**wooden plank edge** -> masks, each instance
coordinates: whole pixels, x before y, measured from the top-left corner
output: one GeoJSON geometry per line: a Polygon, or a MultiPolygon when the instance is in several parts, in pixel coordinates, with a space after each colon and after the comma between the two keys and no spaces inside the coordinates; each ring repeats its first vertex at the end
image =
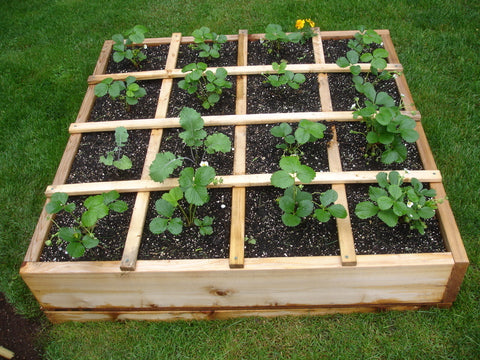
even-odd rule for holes
{"type": "Polygon", "coordinates": [[[229,261],[229,268],[244,268],[244,260],[245,216],[245,203],[246,191],[245,187],[233,187],[232,190],[231,221],[230,238],[229,261]]]}
{"type": "MultiPolygon", "coordinates": [[[[178,178],[168,178],[164,182],[160,183],[150,180],[134,180],[103,182],[97,182],[78,184],[53,184],[48,186],[45,191],[46,196],[49,197],[54,193],[59,192],[64,192],[70,195],[78,195],[97,194],[114,190],[121,192],[160,191],[168,190],[178,185],[178,178]]],[[[376,183],[376,174],[386,171],[347,171],[345,172],[318,172],[310,185],[323,184],[376,183]]],[[[271,174],[242,174],[240,175],[220,175],[216,178],[223,180],[217,184],[212,184],[207,187],[211,188],[228,188],[236,186],[242,187],[263,186],[269,186],[270,182],[271,174]]],[[[437,183],[442,181],[441,173],[437,170],[417,170],[413,171],[403,170],[399,170],[400,175],[404,177],[404,182],[409,182],[412,178],[416,178],[421,181],[426,182],[437,183]]]]}
{"type": "MultiPolygon", "coordinates": [[[[87,80],[89,85],[94,85],[107,78],[111,78],[114,80],[124,80],[129,76],[134,76],[137,81],[142,80],[148,80],[172,78],[181,78],[185,77],[187,73],[183,73],[181,69],[167,69],[161,70],[139,71],[126,73],[98,74],[90,75],[87,80]]],[[[349,68],[343,68],[333,64],[291,64],[287,66],[287,70],[297,73],[346,73],[350,71],[349,68]]],[[[276,74],[271,65],[251,65],[249,66],[226,66],[224,68],[230,76],[241,75],[256,75],[264,73],[276,74]]],[[[403,71],[403,65],[390,63],[386,66],[385,70],[390,71],[395,71],[399,72],[403,71]]],[[[357,64],[362,72],[370,72],[370,64],[360,63],[357,64]]],[[[209,67],[206,69],[215,72],[218,67],[209,67]]]]}
{"type": "Polygon", "coordinates": [[[146,310],[136,311],[84,311],[80,310],[62,311],[45,311],[45,314],[51,323],[57,324],[69,321],[81,322],[94,321],[123,321],[127,320],[148,321],[171,321],[208,320],[225,320],[234,318],[257,317],[304,316],[317,316],[337,314],[366,313],[371,313],[391,311],[411,311],[434,308],[443,308],[450,307],[452,304],[423,303],[421,304],[377,304],[358,306],[344,306],[326,305],[322,307],[288,308],[281,308],[277,309],[267,308],[229,310],[215,309],[198,309],[151,311],[146,310]]]}
{"type": "MultiPolygon", "coordinates": [[[[315,121],[324,121],[329,122],[333,121],[340,122],[352,122],[361,121],[361,119],[353,119],[353,111],[321,111],[317,112],[278,113],[264,114],[245,114],[223,115],[201,116],[206,126],[215,126],[248,125],[287,122],[298,122],[303,119],[315,121]]],[[[162,128],[175,128],[180,127],[178,116],[169,118],[163,117],[158,118],[126,120],[118,120],[98,122],[74,123],[70,124],[69,133],[74,134],[91,132],[114,131],[117,127],[122,126],[129,130],[153,129],[162,128]]],[[[420,115],[412,115],[407,111],[400,112],[405,115],[410,116],[416,121],[420,121],[420,115]]],[[[322,102],[322,110],[328,108],[327,103],[322,102]]],[[[162,88],[167,83],[166,79],[162,84],[162,88]]],[[[322,93],[327,90],[323,87],[322,93]]],[[[321,73],[319,76],[326,75],[321,73]]]]}
{"type": "Polygon", "coordinates": [[[93,74],[96,75],[104,74],[106,71],[109,59],[110,56],[112,52],[112,48],[114,44],[114,40],[106,40],[104,43],[97,61],[93,74]]]}

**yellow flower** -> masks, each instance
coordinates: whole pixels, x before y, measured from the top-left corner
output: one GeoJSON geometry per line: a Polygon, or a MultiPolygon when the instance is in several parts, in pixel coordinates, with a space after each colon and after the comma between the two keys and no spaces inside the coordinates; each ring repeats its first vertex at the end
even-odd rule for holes
{"type": "Polygon", "coordinates": [[[301,19],[298,19],[296,22],[295,26],[297,29],[301,29],[303,28],[305,24],[305,20],[301,19]]]}
{"type": "Polygon", "coordinates": [[[310,27],[312,27],[312,29],[315,25],[315,23],[310,19],[306,19],[305,21],[309,23],[310,27]]]}

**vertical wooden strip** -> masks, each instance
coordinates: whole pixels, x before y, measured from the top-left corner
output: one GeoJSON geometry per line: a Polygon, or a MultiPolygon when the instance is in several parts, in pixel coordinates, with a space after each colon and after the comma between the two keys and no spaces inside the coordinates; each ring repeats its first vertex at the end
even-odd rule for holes
{"type": "MultiPolygon", "coordinates": [[[[245,187],[232,187],[232,206],[230,240],[229,257],[229,264],[230,268],[244,268],[244,248],[245,226],[245,203],[246,191],[245,187]]],[[[233,174],[238,175],[245,174],[246,168],[245,160],[246,156],[246,135],[247,127],[244,125],[235,126],[234,157],[234,163],[233,174]]],[[[247,113],[247,75],[237,76],[236,115],[242,115],[247,113]]],[[[237,62],[238,66],[243,66],[247,65],[248,46],[248,30],[239,30],[238,47],[238,57],[237,62]]]]}
{"type": "MultiPolygon", "coordinates": [[[[135,270],[140,245],[150,198],[150,192],[139,192],[137,195],[127,236],[120,266],[121,271],[131,271],[135,270]]],[[[141,178],[143,180],[150,179],[149,172],[150,165],[154,160],[160,148],[163,129],[152,129],[141,178]]],[[[155,118],[165,118],[167,113],[169,100],[173,83],[173,79],[163,79],[156,110],[155,118]]],[[[181,39],[181,33],[173,33],[166,64],[166,70],[170,70],[175,68],[181,39]]]]}
{"type": "MultiPolygon", "coordinates": [[[[348,205],[345,186],[344,184],[333,184],[332,189],[336,191],[338,195],[337,203],[342,204],[347,211],[347,217],[344,219],[336,219],[341,257],[342,265],[347,266],[353,266],[357,264],[353,235],[351,225],[350,216],[348,212],[348,205]]],[[[337,139],[335,125],[331,125],[331,130],[333,135],[328,147],[329,171],[336,172],[341,172],[342,170],[340,154],[337,139]]],[[[332,107],[331,98],[328,81],[328,75],[323,72],[318,75],[320,99],[322,111],[332,111],[332,107]]],[[[319,28],[314,28],[317,35],[312,39],[315,59],[316,63],[325,63],[323,47],[319,28]]]]}
{"type": "Polygon", "coordinates": [[[448,303],[452,303],[455,299],[458,293],[469,264],[468,256],[464,247],[458,227],[455,221],[453,212],[447,199],[445,190],[442,183],[430,183],[431,188],[436,190],[437,194],[437,198],[445,200],[442,203],[438,205],[437,214],[441,228],[442,233],[447,250],[451,252],[455,263],[443,297],[443,302],[448,303]]]}
{"type": "Polygon", "coordinates": [[[423,164],[425,170],[437,170],[437,167],[433,155],[429,146],[428,141],[421,122],[417,122],[415,129],[419,133],[419,138],[416,143],[419,154],[423,164]]]}
{"type": "Polygon", "coordinates": [[[103,46],[96,64],[93,74],[96,75],[105,74],[110,56],[112,51],[112,48],[114,44],[114,40],[106,40],[103,46]]]}

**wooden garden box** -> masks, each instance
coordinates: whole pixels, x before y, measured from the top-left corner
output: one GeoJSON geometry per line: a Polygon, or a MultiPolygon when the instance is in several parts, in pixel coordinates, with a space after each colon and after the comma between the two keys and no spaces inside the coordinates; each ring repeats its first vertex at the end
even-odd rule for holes
{"type": "MultiPolygon", "coordinates": [[[[137,319],[153,320],[194,319],[215,319],[239,316],[273,316],[289,314],[318,314],[375,311],[389,309],[401,310],[432,306],[449,307],[456,298],[468,265],[468,259],[448,201],[441,203],[437,212],[447,251],[442,253],[378,255],[356,255],[350,219],[337,219],[340,256],[326,256],[267,258],[244,258],[245,192],[248,187],[270,185],[270,174],[245,174],[246,129],[251,124],[298,121],[304,119],[323,121],[352,121],[352,112],[332,111],[328,80],[328,73],[349,71],[325,62],[322,44],[323,39],[352,38],[356,31],[321,32],[316,28],[317,36],[312,39],[316,64],[288,65],[293,72],[317,73],[322,112],[267,114],[246,114],[247,76],[271,70],[271,66],[246,66],[248,41],[262,38],[263,34],[249,35],[245,29],[227,37],[229,41],[238,41],[238,66],[227,67],[229,75],[236,76],[236,115],[203,116],[206,125],[235,125],[234,173],[217,186],[232,189],[230,257],[226,259],[182,260],[137,260],[150,192],[168,189],[175,185],[175,179],[159,184],[149,179],[148,168],[159,149],[163,128],[178,127],[178,118],[166,118],[168,100],[174,78],[185,76],[175,65],[180,44],[192,42],[193,38],[174,33],[171,38],[145,39],[146,45],[169,44],[169,52],[165,70],[148,71],[133,73],[137,80],[163,79],[155,118],[133,121],[87,122],[95,100],[94,85],[106,77],[123,80],[128,74],[104,75],[112,47],[113,41],[105,42],[93,74],[88,80],[88,88],[76,121],[70,128],[70,137],[53,183],[46,188],[47,204],[53,192],[65,192],[71,195],[97,194],[114,189],[137,194],[122,259],[118,261],[40,262],[39,258],[51,225],[44,207],[20,271],[22,277],[52,322],[137,319]],[[121,125],[129,129],[151,129],[151,136],[141,180],[79,184],[65,184],[83,132],[112,131],[121,125]]],[[[440,198],[445,197],[441,174],[436,166],[404,76],[395,79],[399,90],[405,97],[406,110],[414,115],[420,137],[417,144],[425,170],[408,172],[407,178],[414,177],[430,184],[440,198]]],[[[347,207],[345,185],[351,183],[375,183],[376,172],[342,171],[335,134],[328,149],[329,172],[318,172],[313,184],[330,184],[339,193],[339,201],[347,207]]],[[[388,31],[378,30],[389,53],[387,70],[402,70],[388,31]]]]}

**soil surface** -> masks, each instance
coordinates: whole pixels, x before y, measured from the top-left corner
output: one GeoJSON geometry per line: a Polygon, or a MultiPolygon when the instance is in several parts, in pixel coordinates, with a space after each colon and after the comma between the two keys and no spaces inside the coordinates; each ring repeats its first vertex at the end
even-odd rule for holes
{"type": "Polygon", "coordinates": [[[113,50],[109,60],[106,72],[107,74],[120,73],[134,72],[141,71],[162,70],[165,68],[166,60],[168,56],[169,45],[165,45],[149,46],[145,49],[146,48],[138,48],[148,57],[138,65],[138,69],[129,59],[125,59],[118,63],[113,61],[113,50]]]}
{"type": "Polygon", "coordinates": [[[38,336],[40,336],[42,329],[42,325],[37,321],[26,319],[16,313],[14,308],[6,300],[3,294],[0,292],[0,345],[14,353],[14,359],[23,360],[33,360],[42,359],[41,347],[39,345],[39,341],[38,336]]]}

